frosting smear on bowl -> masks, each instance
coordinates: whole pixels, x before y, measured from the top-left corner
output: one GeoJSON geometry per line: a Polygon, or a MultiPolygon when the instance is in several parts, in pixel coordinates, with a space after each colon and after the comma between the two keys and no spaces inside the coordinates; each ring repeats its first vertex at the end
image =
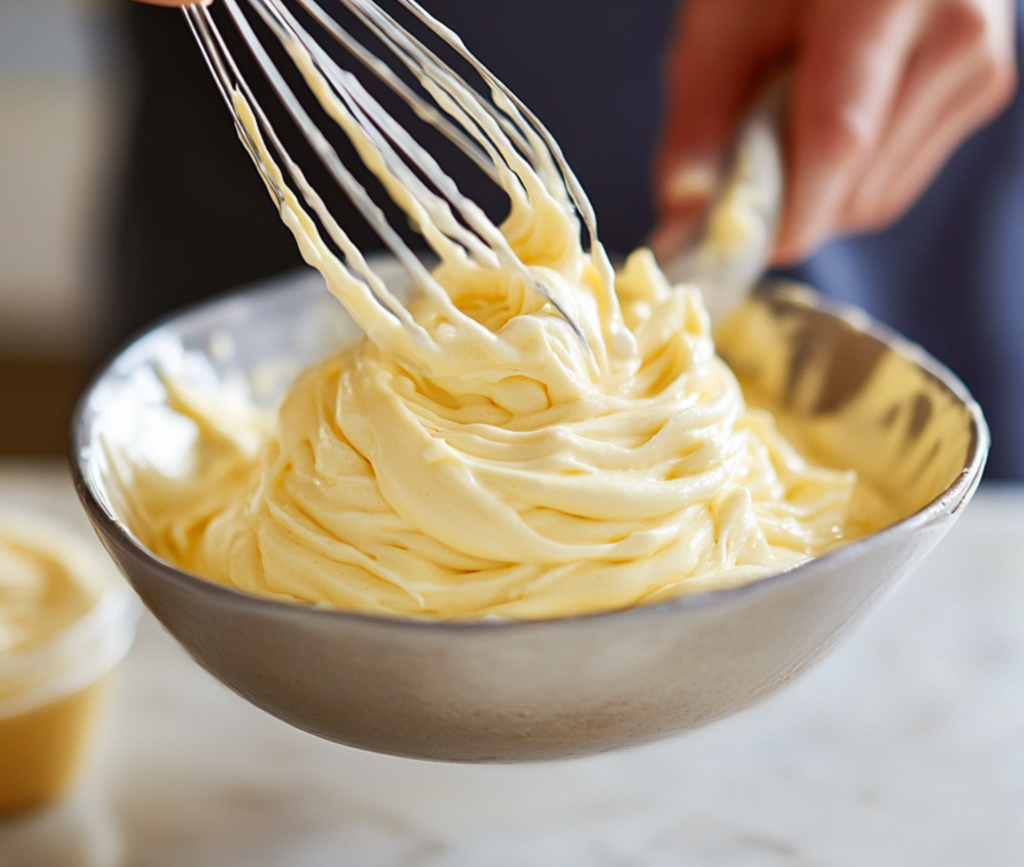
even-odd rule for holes
{"type": "Polygon", "coordinates": [[[444,619],[551,618],[649,603],[682,594],[734,587],[795,565],[890,523],[893,512],[852,473],[811,465],[779,434],[769,413],[747,408],[735,376],[715,352],[708,317],[697,289],[669,286],[648,250],[635,251],[616,274],[595,237],[585,250],[577,216],[563,183],[542,161],[530,164],[510,142],[502,153],[500,180],[510,200],[510,214],[483,251],[457,239],[440,201],[416,199],[297,48],[295,60],[322,101],[440,259],[403,307],[384,285],[360,273],[361,258],[329,215],[316,208],[321,224],[349,261],[338,258],[268,152],[245,99],[237,92],[233,98],[275,201],[304,254],[367,336],[298,376],[274,419],[234,412],[180,380],[167,379],[168,406],[195,426],[194,461],[186,473],[136,466],[131,483],[132,530],[152,552],[200,576],[255,594],[364,612],[444,619]]]}

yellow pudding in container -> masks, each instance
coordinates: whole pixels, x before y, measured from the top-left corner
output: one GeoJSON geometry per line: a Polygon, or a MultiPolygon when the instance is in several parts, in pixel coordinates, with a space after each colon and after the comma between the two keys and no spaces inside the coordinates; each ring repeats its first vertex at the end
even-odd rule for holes
{"type": "Polygon", "coordinates": [[[132,643],[137,607],[130,592],[113,570],[74,534],[36,516],[0,511],[0,816],[42,805],[67,792],[84,764],[104,709],[112,673],[132,643]]]}

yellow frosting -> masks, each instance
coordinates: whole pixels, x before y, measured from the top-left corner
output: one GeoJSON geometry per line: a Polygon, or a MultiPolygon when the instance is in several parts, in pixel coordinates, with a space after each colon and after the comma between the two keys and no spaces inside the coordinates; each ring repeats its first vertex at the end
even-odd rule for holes
{"type": "MultiPolygon", "coordinates": [[[[191,470],[174,475],[136,466],[131,486],[134,531],[152,551],[192,572],[251,593],[357,611],[434,618],[548,618],[642,604],[680,594],[733,587],[792,566],[886,524],[889,512],[858,488],[854,473],[811,466],[776,431],[770,414],[748,410],[734,375],[715,353],[707,314],[695,288],[669,287],[648,250],[636,251],[616,276],[598,242],[584,250],[577,219],[562,184],[507,145],[503,178],[511,215],[487,240],[494,253],[481,255],[452,240],[443,206],[415,201],[298,50],[295,59],[324,104],[439,256],[441,265],[420,281],[411,303],[388,314],[372,295],[392,301],[388,288],[353,273],[335,256],[265,148],[246,101],[236,93],[235,104],[300,248],[368,337],[300,375],[273,422],[245,413],[226,416],[216,401],[180,381],[167,380],[169,406],[194,423],[197,445],[191,470]],[[579,324],[585,342],[533,287],[539,282],[579,324]]],[[[317,208],[321,223],[359,271],[360,257],[328,214],[317,208]]]]}
{"type": "Polygon", "coordinates": [[[0,717],[0,812],[0,816],[41,806],[63,795],[72,785],[88,758],[90,744],[101,721],[113,677],[108,675],[79,690],[18,714],[0,717]]]}
{"type": "Polygon", "coordinates": [[[89,585],[81,576],[81,571],[71,560],[71,552],[62,552],[58,542],[47,538],[39,529],[20,521],[0,517],[0,660],[12,653],[31,649],[44,643],[84,615],[97,602],[99,587],[89,585]]]}
{"type": "Polygon", "coordinates": [[[108,665],[99,677],[83,683],[79,673],[83,664],[88,667],[94,646],[66,642],[71,630],[94,610],[109,580],[89,550],[71,534],[39,519],[0,513],[0,815],[32,808],[58,797],[71,785],[83,763],[106,691],[108,665]]]}

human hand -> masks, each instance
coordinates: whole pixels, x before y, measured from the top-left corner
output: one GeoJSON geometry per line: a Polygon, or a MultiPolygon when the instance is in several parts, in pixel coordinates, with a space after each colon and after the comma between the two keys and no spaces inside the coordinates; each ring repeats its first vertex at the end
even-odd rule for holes
{"type": "Polygon", "coordinates": [[[788,179],[785,209],[773,259],[779,264],[801,260],[832,235],[876,229],[892,222],[912,205],[960,143],[1007,104],[1016,87],[1013,0],[687,0],[668,62],[668,115],[655,159],[655,183],[660,220],[651,242],[657,252],[669,253],[684,239],[704,205],[738,118],[767,75],[782,65],[791,69],[791,87],[784,132],[788,179]]]}

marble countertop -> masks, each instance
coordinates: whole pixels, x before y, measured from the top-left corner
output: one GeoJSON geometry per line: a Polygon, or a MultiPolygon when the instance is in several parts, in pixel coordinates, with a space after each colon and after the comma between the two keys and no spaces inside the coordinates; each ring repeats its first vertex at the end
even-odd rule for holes
{"type": "MultiPolygon", "coordinates": [[[[0,867],[325,867],[329,865],[440,867],[727,865],[731,867],[983,867],[1024,864],[1024,488],[984,486],[958,525],[897,594],[807,677],[744,713],[685,736],[636,750],[562,763],[499,767],[441,765],[390,758],[341,747],[300,732],[252,707],[207,675],[146,615],[126,663],[102,749],[74,795],[52,809],[0,823],[0,867]]],[[[60,464],[0,462],[0,505],[27,505],[89,533],[65,472],[60,464]]]]}

